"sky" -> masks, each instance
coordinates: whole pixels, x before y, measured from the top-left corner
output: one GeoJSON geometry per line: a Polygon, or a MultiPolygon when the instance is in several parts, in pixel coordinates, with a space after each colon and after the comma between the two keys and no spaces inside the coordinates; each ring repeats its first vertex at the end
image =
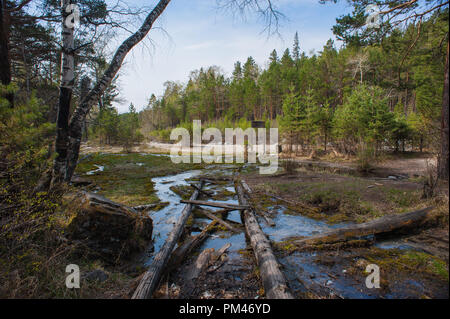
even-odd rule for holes
{"type": "MultiPolygon", "coordinates": [[[[335,39],[331,29],[337,17],[351,11],[344,0],[340,3],[323,5],[316,0],[272,0],[286,17],[280,22],[279,35],[268,36],[264,29],[264,21],[254,15],[240,16],[219,9],[215,0],[172,0],[147,36],[146,40],[133,49],[126,58],[119,79],[120,96],[123,101],[114,105],[122,112],[128,111],[129,104],[133,103],[138,111],[145,107],[152,92],[157,96],[163,95],[165,81],[187,82],[190,72],[197,69],[214,65],[220,66],[227,76],[231,75],[235,61],[245,62],[250,55],[264,69],[271,50],[276,49],[280,57],[286,48],[292,48],[295,32],[299,33],[300,49],[309,55],[322,49],[328,39],[335,39]]],[[[127,34],[121,34],[111,41],[111,47],[117,46],[127,34]]],[[[148,5],[148,1],[140,0],[131,0],[135,6],[148,5]]],[[[341,45],[336,40],[336,45],[341,45]]]]}

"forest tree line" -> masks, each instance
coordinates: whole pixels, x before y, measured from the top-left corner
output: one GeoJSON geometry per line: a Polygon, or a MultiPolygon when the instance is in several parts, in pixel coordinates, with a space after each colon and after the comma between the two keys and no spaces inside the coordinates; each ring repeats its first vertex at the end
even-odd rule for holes
{"type": "MultiPolygon", "coordinates": [[[[405,29],[395,29],[390,35],[372,43],[351,41],[338,49],[331,39],[326,43],[321,51],[307,55],[301,49],[301,41],[296,33],[293,46],[280,53],[275,50],[271,53],[264,68],[259,66],[252,57],[235,63],[233,73],[228,77],[217,65],[190,72],[188,83],[166,81],[163,95],[159,97],[152,95],[144,108],[139,114],[140,131],[144,137],[168,141],[171,129],[178,126],[191,128],[193,120],[201,119],[204,127],[212,126],[222,129],[226,127],[250,127],[250,120],[264,120],[267,127],[279,127],[285,144],[301,145],[296,151],[309,151],[315,148],[327,149],[330,145],[339,152],[353,155],[362,149],[370,149],[375,152],[382,150],[412,150],[417,151],[434,150],[438,148],[446,50],[445,37],[448,31],[448,10],[435,14],[421,24],[411,24],[405,29]]],[[[104,109],[90,127],[94,137],[98,135],[105,142],[119,139],[117,130],[112,126],[110,131],[106,128],[115,111],[111,103],[108,109],[104,109]]]]}

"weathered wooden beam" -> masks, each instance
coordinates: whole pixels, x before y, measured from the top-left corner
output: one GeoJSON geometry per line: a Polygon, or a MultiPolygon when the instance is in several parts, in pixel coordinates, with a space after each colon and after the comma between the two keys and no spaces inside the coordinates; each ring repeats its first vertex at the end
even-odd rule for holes
{"type": "MultiPolygon", "coordinates": [[[[154,291],[158,285],[165,266],[169,260],[171,252],[172,252],[174,247],[181,235],[185,224],[189,217],[194,207],[194,205],[188,203],[183,210],[178,220],[165,242],[161,249],[154,258],[152,263],[147,271],[144,275],[139,284],[132,297],[132,299],[147,299],[151,298],[154,291]]],[[[191,197],[191,200],[195,200],[199,195],[200,191],[195,190],[191,197]]],[[[203,182],[200,182],[200,188],[203,188],[203,182]]]]}
{"type": "Polygon", "coordinates": [[[193,204],[191,205],[206,206],[215,207],[227,209],[232,210],[242,210],[250,208],[250,206],[246,205],[236,205],[232,204],[215,202],[209,201],[189,200],[181,200],[180,203],[193,204]]]}
{"type": "Polygon", "coordinates": [[[357,239],[371,235],[388,234],[401,231],[410,231],[410,230],[420,226],[426,219],[432,207],[428,207],[423,209],[411,212],[384,216],[375,220],[364,223],[353,225],[324,233],[319,235],[291,241],[298,246],[304,246],[322,244],[332,244],[357,239]]]}
{"type": "MultiPolygon", "coordinates": [[[[276,299],[292,299],[294,298],[287,285],[286,280],[274,255],[269,241],[261,229],[254,214],[251,209],[245,209],[242,214],[246,232],[254,252],[259,268],[262,281],[267,298],[276,299]]],[[[248,201],[245,197],[242,185],[238,182],[236,185],[236,192],[238,195],[240,205],[248,205],[248,201]]]]}

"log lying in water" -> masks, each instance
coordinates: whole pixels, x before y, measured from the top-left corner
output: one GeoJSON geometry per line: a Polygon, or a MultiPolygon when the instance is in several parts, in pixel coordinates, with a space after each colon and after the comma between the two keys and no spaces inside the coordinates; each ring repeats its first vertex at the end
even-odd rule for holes
{"type": "Polygon", "coordinates": [[[207,211],[202,209],[198,209],[199,211],[210,219],[214,220],[228,229],[233,232],[238,233],[241,231],[232,226],[231,225],[220,218],[211,213],[207,211]]]}
{"type": "Polygon", "coordinates": [[[193,204],[193,205],[206,206],[222,208],[232,210],[242,210],[250,208],[250,206],[248,205],[236,205],[225,203],[213,202],[207,201],[191,200],[193,199],[189,200],[181,200],[180,203],[193,204]]]}
{"type": "MultiPolygon", "coordinates": [[[[293,299],[293,295],[291,294],[287,285],[286,280],[274,255],[269,241],[261,229],[254,214],[250,209],[245,209],[242,214],[246,232],[251,243],[258,265],[260,272],[260,274],[267,298],[276,299],[293,299]]],[[[241,205],[248,205],[247,199],[245,197],[241,183],[236,183],[236,190],[241,205]]]]}
{"type": "Polygon", "coordinates": [[[194,262],[187,271],[185,279],[186,280],[186,284],[185,288],[187,295],[191,295],[195,288],[195,280],[199,277],[206,271],[210,272],[214,271],[222,265],[217,265],[213,268],[208,271],[209,267],[215,264],[228,249],[231,245],[230,243],[226,244],[216,252],[214,248],[204,249],[199,255],[194,262]]]}
{"type": "Polygon", "coordinates": [[[188,239],[180,246],[176,248],[172,254],[168,263],[168,271],[172,270],[182,263],[186,256],[198,246],[207,238],[208,234],[218,222],[214,220],[209,224],[205,227],[201,233],[195,236],[193,236],[188,239]]]}
{"type": "Polygon", "coordinates": [[[210,273],[220,268],[226,260],[226,258],[223,259],[221,258],[227,251],[231,246],[231,243],[228,243],[221,247],[214,255],[211,265],[214,265],[207,270],[208,273],[210,273]],[[219,263],[215,265],[214,264],[218,262],[219,260],[219,263]]]}
{"type": "MultiPolygon", "coordinates": [[[[151,298],[154,291],[157,287],[165,266],[169,260],[170,255],[182,232],[185,224],[189,217],[195,205],[187,204],[183,210],[179,219],[170,233],[161,249],[155,257],[152,263],[147,271],[144,275],[132,297],[134,299],[147,299],[151,298]]],[[[200,191],[195,190],[191,197],[191,200],[195,200],[199,195],[200,191]]],[[[202,188],[204,183],[201,180],[199,188],[202,188]]]]}
{"type": "Polygon", "coordinates": [[[215,249],[213,248],[208,248],[210,249],[205,249],[197,258],[193,265],[188,269],[186,276],[186,280],[188,281],[192,281],[195,279],[209,266],[213,259],[215,249]]]}
{"type": "MultiPolygon", "coordinates": [[[[262,209],[260,208],[262,207],[258,206],[259,209],[255,209],[254,212],[259,215],[265,220],[266,224],[272,227],[276,226],[275,222],[273,220],[269,215],[268,217],[268,213],[262,209]]],[[[246,180],[241,180],[242,185],[244,190],[250,199],[253,193],[251,189],[245,181],[246,180]]]]}
{"type": "Polygon", "coordinates": [[[213,194],[209,192],[203,190],[196,185],[191,183],[189,183],[189,185],[203,194],[209,197],[211,197],[213,194]]]}
{"type": "Polygon", "coordinates": [[[357,239],[371,235],[384,234],[388,234],[401,231],[410,230],[421,225],[426,219],[432,207],[427,208],[407,213],[384,216],[375,220],[331,231],[315,236],[292,241],[292,242],[298,246],[303,246],[323,244],[332,244],[357,239]]]}

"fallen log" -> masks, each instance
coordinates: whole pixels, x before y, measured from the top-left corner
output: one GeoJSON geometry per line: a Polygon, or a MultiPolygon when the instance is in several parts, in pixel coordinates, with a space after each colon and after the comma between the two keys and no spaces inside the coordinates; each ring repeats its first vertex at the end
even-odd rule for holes
{"type": "MultiPolygon", "coordinates": [[[[293,295],[291,294],[287,285],[286,280],[274,255],[269,241],[262,231],[252,210],[247,209],[243,211],[242,215],[247,235],[250,240],[258,265],[263,285],[267,298],[276,299],[293,299],[293,295]]],[[[248,205],[247,199],[245,197],[243,189],[240,183],[236,183],[235,187],[239,199],[239,203],[243,205],[248,205]]]]}
{"type": "Polygon", "coordinates": [[[209,197],[211,197],[213,194],[209,192],[207,192],[198,187],[197,185],[189,183],[189,185],[203,194],[209,197]]]}
{"type": "Polygon", "coordinates": [[[202,209],[198,209],[200,212],[209,218],[216,221],[220,224],[227,228],[233,232],[238,233],[241,231],[232,226],[231,225],[220,218],[211,213],[207,211],[202,209]]]}
{"type": "Polygon", "coordinates": [[[231,209],[224,209],[220,210],[214,211],[215,214],[220,215],[222,219],[226,219],[228,215],[229,212],[234,210],[231,209]]]}
{"type": "Polygon", "coordinates": [[[396,232],[408,230],[420,226],[426,219],[432,207],[428,207],[423,209],[411,212],[384,216],[375,220],[331,231],[311,237],[290,241],[297,246],[304,246],[322,244],[334,244],[339,242],[343,242],[351,240],[358,239],[372,235],[389,234],[396,232]]]}
{"type": "MultiPolygon", "coordinates": [[[[204,249],[186,272],[185,282],[186,280],[185,292],[187,296],[191,296],[195,289],[196,283],[195,279],[201,276],[202,273],[207,272],[208,268],[218,261],[223,254],[227,251],[231,244],[226,244],[216,252],[214,248],[204,249]]],[[[209,273],[218,269],[222,265],[220,264],[210,270],[209,273]]]]}
{"type": "Polygon", "coordinates": [[[209,224],[205,227],[201,233],[188,239],[180,246],[175,249],[170,258],[167,269],[170,271],[172,270],[182,263],[186,256],[198,246],[207,238],[208,234],[218,222],[214,220],[209,224]]]}
{"type": "Polygon", "coordinates": [[[195,262],[187,272],[186,279],[187,281],[191,281],[195,279],[209,266],[213,259],[215,249],[213,248],[203,250],[197,258],[195,262]]]}
{"type": "MultiPolygon", "coordinates": [[[[259,215],[265,220],[266,224],[272,227],[276,226],[276,225],[272,218],[268,216],[267,212],[266,212],[259,206],[258,205],[259,209],[255,209],[254,212],[259,215]]],[[[246,180],[241,180],[242,185],[245,191],[251,199],[252,193],[253,193],[251,189],[245,181],[246,180]]]]}
{"type": "Polygon", "coordinates": [[[221,267],[226,260],[226,258],[222,259],[221,258],[227,251],[231,246],[233,244],[229,243],[227,244],[226,244],[217,251],[214,255],[209,268],[208,266],[207,272],[209,273],[213,272],[221,267]],[[215,263],[219,261],[219,262],[216,266],[215,263]]]}
{"type": "MultiPolygon", "coordinates": [[[[169,234],[163,246],[156,256],[155,256],[153,261],[146,273],[145,273],[131,299],[147,299],[151,298],[154,291],[157,287],[165,266],[169,259],[170,255],[184,228],[184,226],[190,215],[194,207],[194,206],[188,203],[183,210],[177,222],[172,230],[169,234]]],[[[195,200],[199,195],[200,191],[195,190],[191,197],[191,200],[195,200]]],[[[201,180],[199,188],[202,188],[204,183],[201,180]]]]}
{"type": "Polygon", "coordinates": [[[230,210],[242,210],[250,208],[250,206],[248,205],[236,205],[232,204],[215,202],[205,201],[194,200],[190,199],[192,200],[181,200],[180,203],[192,204],[195,205],[202,206],[206,206],[222,208],[230,210]]]}

